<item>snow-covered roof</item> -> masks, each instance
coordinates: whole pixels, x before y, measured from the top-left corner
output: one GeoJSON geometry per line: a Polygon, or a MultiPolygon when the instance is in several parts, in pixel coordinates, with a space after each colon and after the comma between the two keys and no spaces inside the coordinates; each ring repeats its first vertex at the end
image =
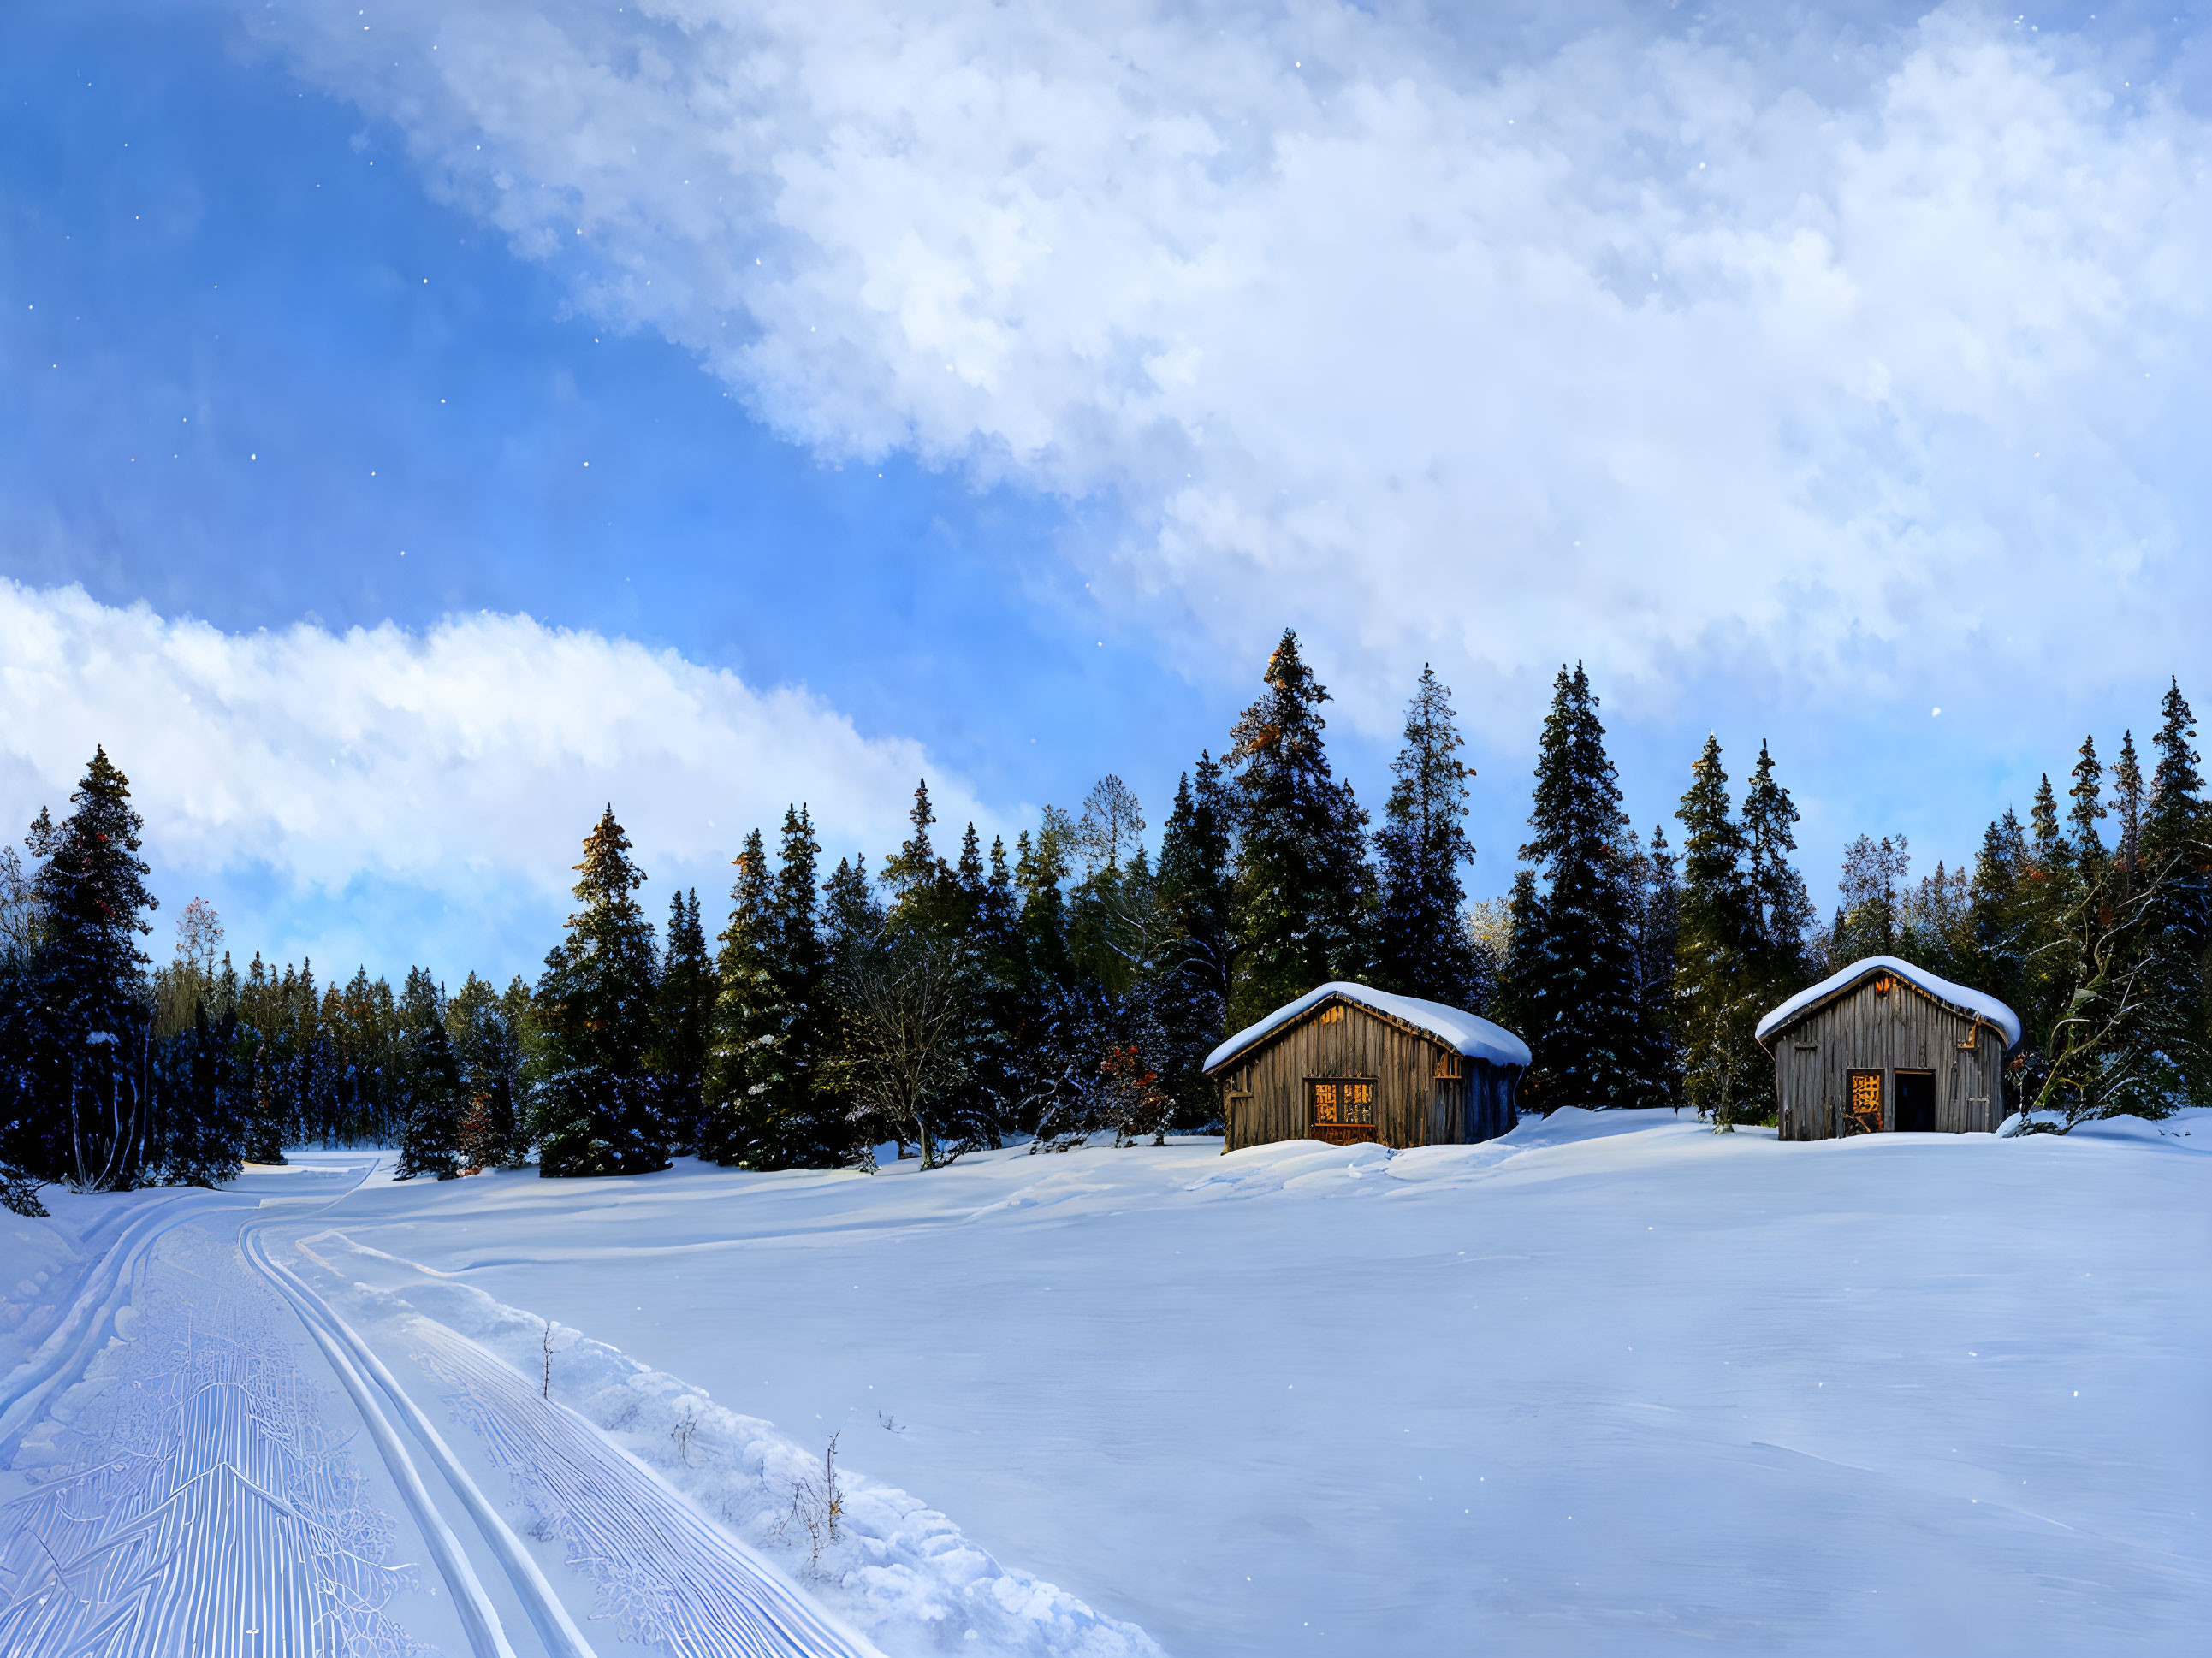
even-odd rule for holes
{"type": "Polygon", "coordinates": [[[1210,1072],[1259,1041],[1333,998],[1352,1002],[1422,1029],[1467,1057],[1506,1066],[1528,1066],[1531,1052],[1517,1036],[1485,1018],[1445,1005],[1381,991],[1352,981],[1330,981],[1287,1004],[1227,1039],[1206,1056],[1202,1070],[1210,1072]]]}
{"type": "Polygon", "coordinates": [[[1984,1019],[2005,1035],[2008,1048],[2018,1044],[2022,1030],[2015,1012],[1990,996],[1944,980],[1912,963],[1892,956],[1881,955],[1862,959],[1796,993],[1763,1017],[1755,1029],[1760,1041],[1808,1009],[1875,971],[1885,970],[1917,987],[1933,998],[1966,1013],[1984,1019]]]}

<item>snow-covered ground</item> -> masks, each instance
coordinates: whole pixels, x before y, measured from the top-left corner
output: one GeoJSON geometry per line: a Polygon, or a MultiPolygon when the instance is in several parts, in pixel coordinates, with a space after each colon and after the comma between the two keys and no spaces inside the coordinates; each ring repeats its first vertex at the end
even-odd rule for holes
{"type": "Polygon", "coordinates": [[[544,1651],[1302,1654],[1786,1652],[2197,1653],[2212,1621],[2212,1113],[2049,1137],[1896,1136],[1788,1146],[1758,1131],[1717,1138],[1668,1114],[1560,1113],[1486,1145],[1395,1153],[1301,1143],[1219,1156],[1218,1144],[968,1158],[945,1171],[754,1176],[690,1164],[640,1180],[554,1183],[525,1174],[395,1186],[369,1153],[310,1154],[222,1193],[58,1200],[56,1219],[0,1230],[0,1652],[399,1652],[410,1637],[456,1655],[544,1651]],[[827,1537],[820,1459],[835,1433],[842,1515],[827,1537]]]}

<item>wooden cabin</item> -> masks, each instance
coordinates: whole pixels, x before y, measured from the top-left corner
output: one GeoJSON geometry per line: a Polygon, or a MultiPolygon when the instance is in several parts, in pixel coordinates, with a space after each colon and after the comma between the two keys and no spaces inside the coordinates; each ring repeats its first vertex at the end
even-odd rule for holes
{"type": "Polygon", "coordinates": [[[2020,1021],[2011,1010],[1987,995],[1949,982],[1898,957],[1881,956],[1863,959],[1793,997],[1760,1020],[1755,1035],[1774,1060],[1781,1139],[1819,1139],[1880,1132],[1990,1132],[2004,1117],[2002,1074],[2006,1054],[2020,1041],[2020,1021]]]}
{"type": "Polygon", "coordinates": [[[1514,1095],[1531,1056],[1520,1039],[1485,1018],[1443,1005],[1377,991],[1356,982],[1337,981],[1323,985],[1228,1039],[1206,1057],[1203,1072],[1219,1085],[1225,1152],[1275,1141],[1312,1139],[1340,1145],[1373,1141],[1394,1147],[1478,1142],[1506,1133],[1517,1121],[1514,1095]]]}

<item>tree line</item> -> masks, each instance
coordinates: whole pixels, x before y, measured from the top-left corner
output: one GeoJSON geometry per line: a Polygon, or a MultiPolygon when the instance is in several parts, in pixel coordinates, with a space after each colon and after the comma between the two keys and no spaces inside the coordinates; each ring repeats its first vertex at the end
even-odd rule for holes
{"type": "Polygon", "coordinates": [[[925,781],[916,788],[908,837],[872,876],[857,854],[827,872],[807,805],[742,841],[726,926],[709,941],[696,890],[678,892],[657,929],[635,896],[645,878],[611,805],[584,841],[573,912],[537,979],[498,988],[473,973],[451,994],[428,972],[319,985],[310,965],[235,969],[204,901],[185,907],[173,959],[156,969],[139,945],[155,907],[127,780],[99,750],[60,824],[42,810],[27,840],[35,866],[0,851],[0,1197],[33,1210],[40,1181],[104,1191],[151,1182],[212,1184],[293,1145],[397,1142],[404,1178],[536,1163],[547,1176],[645,1173],[684,1153],[757,1169],[872,1163],[885,1143],[931,1165],[1021,1137],[1048,1149],[1109,1135],[1120,1145],[1214,1126],[1218,1102],[1198,1067],[1219,1038],[1327,979],[1350,979],[1489,1014],[1530,1043],[1523,1106],[1690,1106],[1723,1128],[1772,1116],[1772,1069],[1753,1032],[1761,1011],[1823,974],[1869,954],[1896,954],[2006,999],[2026,1025],[2008,1093],[2051,1126],[2212,1099],[2212,835],[2186,701],[2169,689],[2146,776],[2129,733],[2109,773],[2085,741],[2063,815],[2046,777],[2023,827],[2010,811],[1990,827],[1971,872],[1942,865],[1915,886],[1902,835],[1851,844],[1832,917],[1821,918],[1793,860],[1797,812],[1764,743],[1738,800],[1710,737],[1673,816],[1681,846],[1631,828],[1588,675],[1562,667],[1540,738],[1523,863],[1502,902],[1467,902],[1468,768],[1449,689],[1426,668],[1414,687],[1378,825],[1329,763],[1322,687],[1286,631],[1219,756],[1203,751],[1180,780],[1154,854],[1141,802],[1109,774],[1074,813],[1048,806],[1036,829],[984,847],[972,823],[945,852],[925,781]]]}

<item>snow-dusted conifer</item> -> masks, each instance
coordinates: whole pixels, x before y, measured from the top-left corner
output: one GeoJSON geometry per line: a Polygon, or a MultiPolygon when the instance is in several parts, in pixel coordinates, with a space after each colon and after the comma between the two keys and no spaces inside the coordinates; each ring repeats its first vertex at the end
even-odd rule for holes
{"type": "Polygon", "coordinates": [[[410,970],[398,1001],[402,1044],[401,1071],[406,1115],[397,1178],[404,1180],[428,1174],[443,1181],[460,1173],[462,1101],[460,1069],[447,1029],[445,996],[427,970],[416,966],[410,970]]]}
{"type": "Polygon", "coordinates": [[[689,1152],[696,1148],[703,1108],[703,1091],[717,983],[708,954],[696,888],[672,894],[665,957],[659,988],[655,1042],[651,1058],[661,1096],[661,1111],[673,1151],[689,1152]]]}
{"type": "Polygon", "coordinates": [[[1528,1104],[1547,1111],[1568,1104],[1599,1108],[1657,1103],[1644,1066],[1638,1011],[1633,904],[1625,859],[1626,825],[1614,768],[1606,754],[1597,700],[1579,663],[1571,671],[1562,666],[1540,740],[1528,841],[1520,851],[1546,878],[1532,927],[1517,917],[1512,973],[1514,1001],[1534,1059],[1523,1092],[1528,1104]]]}
{"type": "Polygon", "coordinates": [[[568,936],[549,954],[536,999],[543,1030],[539,1052],[540,1172],[549,1176],[635,1174],[665,1168],[669,1159],[655,1108],[657,1090],[645,1062],[654,1025],[657,959],[655,932],[633,895],[645,878],[630,858],[629,839],[609,807],[586,841],[574,892],[580,907],[568,922],[568,936]]]}
{"type": "Polygon", "coordinates": [[[1458,756],[1462,746],[1448,689],[1425,665],[1408,708],[1401,750],[1392,765],[1395,782],[1386,805],[1383,827],[1376,833],[1379,903],[1376,932],[1376,978],[1379,988],[1469,1008],[1475,999],[1474,954],[1463,921],[1465,894],[1461,871],[1475,855],[1464,829],[1472,769],[1458,756]]]}
{"type": "Polygon", "coordinates": [[[1749,873],[1747,840],[1733,814],[1717,738],[1710,733],[1677,814],[1685,831],[1675,1003],[1686,1094],[1700,1115],[1710,1117],[1717,1131],[1731,1133],[1738,1118],[1758,1114],[1756,1102],[1771,1092],[1765,1060],[1752,1036],[1769,987],[1755,974],[1758,934],[1749,873]]]}
{"type": "Polygon", "coordinates": [[[1239,833],[1236,882],[1237,981],[1232,988],[1229,1024],[1247,1023],[1331,978],[1363,976],[1368,966],[1367,927],[1372,877],[1364,858],[1366,817],[1348,787],[1334,780],[1324,747],[1320,708],[1329,695],[1301,659],[1295,631],[1286,630],[1266,666],[1264,694],[1243,712],[1233,730],[1228,764],[1235,769],[1239,833]]]}

